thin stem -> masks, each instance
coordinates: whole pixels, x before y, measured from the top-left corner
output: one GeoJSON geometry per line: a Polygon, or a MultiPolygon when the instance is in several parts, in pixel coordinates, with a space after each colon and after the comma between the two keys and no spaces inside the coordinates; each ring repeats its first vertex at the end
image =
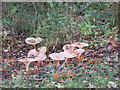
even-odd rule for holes
{"type": "Polygon", "coordinates": [[[26,72],[30,71],[29,70],[29,67],[30,63],[26,63],[26,72]]]}
{"type": "Polygon", "coordinates": [[[56,61],[56,65],[55,63],[56,67],[58,67],[60,66],[60,61],[56,61]]]}
{"type": "Polygon", "coordinates": [[[64,68],[65,63],[66,63],[68,58],[66,58],[64,63],[59,67],[61,68],[57,68],[59,69],[55,72],[57,73],[63,66],[64,68]]]}
{"type": "Polygon", "coordinates": [[[36,45],[37,44],[33,45],[35,50],[38,52],[38,50],[36,45]]]}

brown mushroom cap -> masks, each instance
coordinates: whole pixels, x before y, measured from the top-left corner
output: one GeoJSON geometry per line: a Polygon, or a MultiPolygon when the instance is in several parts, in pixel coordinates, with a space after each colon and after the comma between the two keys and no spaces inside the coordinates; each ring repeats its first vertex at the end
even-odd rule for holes
{"type": "Polygon", "coordinates": [[[28,38],[24,41],[27,43],[33,45],[35,45],[41,42],[43,40],[39,37],[37,38],[28,38]]]}
{"type": "Polygon", "coordinates": [[[27,57],[37,57],[38,55],[38,51],[37,53],[36,49],[31,49],[28,53],[27,57]]]}

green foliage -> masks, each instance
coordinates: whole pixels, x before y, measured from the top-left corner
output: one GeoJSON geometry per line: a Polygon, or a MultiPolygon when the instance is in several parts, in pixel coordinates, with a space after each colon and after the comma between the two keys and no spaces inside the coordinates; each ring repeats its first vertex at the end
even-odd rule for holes
{"type": "Polygon", "coordinates": [[[97,35],[103,33],[106,37],[110,35],[115,31],[113,28],[115,25],[114,11],[112,7],[112,5],[113,3],[106,2],[102,3],[84,3],[82,2],[70,3],[56,2],[58,3],[52,2],[42,2],[36,3],[28,2],[20,3],[16,2],[12,3],[5,3],[4,1],[3,6],[3,15],[2,13],[3,19],[2,18],[3,23],[3,27],[5,30],[12,31],[10,32],[14,35],[24,35],[25,37],[32,36],[39,36],[43,38],[44,38],[44,44],[49,47],[49,46],[53,46],[68,43],[70,43],[73,38],[74,38],[78,41],[79,41],[87,35],[97,35]],[[75,34],[77,33],[78,35],[75,34]]]}

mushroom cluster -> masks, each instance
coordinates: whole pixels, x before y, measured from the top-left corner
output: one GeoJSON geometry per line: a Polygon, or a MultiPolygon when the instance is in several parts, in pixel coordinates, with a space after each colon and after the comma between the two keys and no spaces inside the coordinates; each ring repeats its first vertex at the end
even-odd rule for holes
{"type": "MultiPolygon", "coordinates": [[[[55,66],[58,67],[60,66],[60,61],[64,61],[65,59],[65,63],[68,59],[71,59],[79,56],[86,50],[82,49],[82,48],[86,46],[90,46],[86,43],[80,42],[75,42],[77,43],[68,44],[64,45],[62,49],[63,49],[63,51],[59,53],[53,53],[49,54],[49,56],[52,60],[56,61],[55,66]]],[[[34,46],[34,49],[31,49],[28,53],[27,58],[20,59],[17,61],[23,62],[26,66],[26,72],[30,71],[28,70],[29,68],[30,63],[34,61],[38,61],[38,63],[42,62],[43,65],[43,61],[47,58],[46,53],[47,47],[43,46],[37,49],[36,45],[42,41],[43,40],[39,37],[37,38],[27,38],[25,41],[26,43],[34,46]]]]}
{"type": "Polygon", "coordinates": [[[38,38],[28,38],[24,41],[27,43],[34,46],[34,49],[31,49],[28,53],[27,58],[20,59],[17,61],[23,62],[26,66],[26,72],[30,71],[28,70],[29,68],[30,63],[36,61],[40,62],[41,61],[45,60],[46,58],[46,54],[45,56],[46,52],[46,49],[48,49],[44,46],[38,49],[36,48],[36,44],[40,43],[42,40],[39,36],[38,38]]]}
{"type": "Polygon", "coordinates": [[[90,46],[86,43],[80,42],[75,42],[77,43],[69,44],[64,45],[62,49],[65,51],[58,53],[53,53],[49,54],[49,56],[52,60],[56,61],[56,65],[55,63],[56,67],[58,67],[60,66],[60,61],[64,61],[63,60],[72,58],[80,56],[85,50],[83,49],[82,48],[86,46],[90,46]],[[79,49],[76,49],[77,48],[79,49]]]}

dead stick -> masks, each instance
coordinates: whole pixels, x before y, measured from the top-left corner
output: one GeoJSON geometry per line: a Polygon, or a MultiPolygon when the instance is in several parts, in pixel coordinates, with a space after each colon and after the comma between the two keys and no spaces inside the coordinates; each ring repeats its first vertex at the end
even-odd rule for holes
{"type": "Polygon", "coordinates": [[[65,58],[65,62],[60,66],[56,72],[57,73],[63,66],[64,68],[65,63],[66,63],[68,58],[65,58]]]}

